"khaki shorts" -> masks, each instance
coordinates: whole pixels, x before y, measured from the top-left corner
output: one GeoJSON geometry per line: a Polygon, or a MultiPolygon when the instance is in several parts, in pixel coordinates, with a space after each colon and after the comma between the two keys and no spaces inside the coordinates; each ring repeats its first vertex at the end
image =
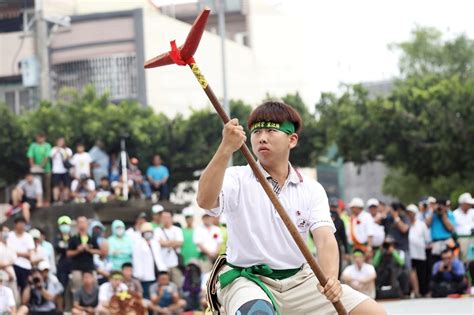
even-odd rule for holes
{"type": "MultiPolygon", "coordinates": [[[[318,281],[311,269],[306,263],[299,272],[293,276],[289,278],[281,280],[275,280],[262,276],[258,276],[268,287],[274,296],[281,315],[294,315],[313,314],[322,315],[337,314],[333,305],[321,294],[317,288],[318,281]]],[[[262,299],[271,303],[270,300],[263,290],[255,283],[243,277],[239,277],[223,289],[220,289],[220,285],[218,281],[216,285],[218,299],[225,311],[226,315],[234,315],[239,308],[244,304],[249,301],[257,299],[262,299]]],[[[348,313],[369,297],[357,291],[346,285],[342,285],[343,293],[341,301],[348,313]]],[[[229,266],[225,266],[219,271],[219,275],[231,269],[229,266]]]]}

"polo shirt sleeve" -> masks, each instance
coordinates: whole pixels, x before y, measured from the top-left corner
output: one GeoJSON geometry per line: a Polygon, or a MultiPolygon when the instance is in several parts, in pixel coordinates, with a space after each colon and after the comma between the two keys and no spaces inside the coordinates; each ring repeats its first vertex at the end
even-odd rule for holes
{"type": "Polygon", "coordinates": [[[218,216],[225,211],[228,212],[235,211],[237,207],[238,203],[239,187],[239,175],[236,167],[227,168],[224,177],[223,186],[218,198],[219,199],[219,203],[218,207],[212,209],[206,210],[206,213],[212,216],[218,216]]]}
{"type": "Polygon", "coordinates": [[[325,191],[323,187],[316,181],[314,185],[311,189],[310,193],[311,199],[309,221],[309,227],[311,232],[318,228],[325,226],[331,227],[334,233],[336,230],[334,224],[330,215],[329,204],[327,196],[325,191]]]}

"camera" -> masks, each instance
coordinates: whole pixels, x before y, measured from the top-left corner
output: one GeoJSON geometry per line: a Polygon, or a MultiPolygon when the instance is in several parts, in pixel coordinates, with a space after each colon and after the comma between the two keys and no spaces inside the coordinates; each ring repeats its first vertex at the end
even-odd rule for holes
{"type": "Polygon", "coordinates": [[[390,248],[391,244],[391,243],[384,242],[382,245],[383,249],[387,250],[388,249],[390,248]]]}
{"type": "Polygon", "coordinates": [[[37,277],[34,277],[33,279],[33,283],[36,285],[40,283],[41,283],[41,278],[37,277]]]}

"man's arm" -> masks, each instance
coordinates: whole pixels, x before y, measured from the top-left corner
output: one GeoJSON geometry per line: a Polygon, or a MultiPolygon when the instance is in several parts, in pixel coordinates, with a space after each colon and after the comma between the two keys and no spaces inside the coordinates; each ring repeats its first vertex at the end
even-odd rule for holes
{"type": "Polygon", "coordinates": [[[328,280],[324,288],[318,285],[321,292],[332,302],[337,302],[340,298],[342,294],[342,289],[338,280],[339,258],[339,253],[336,240],[334,236],[332,228],[328,226],[322,226],[312,231],[318,255],[318,261],[322,269],[328,280]]]}
{"type": "Polygon", "coordinates": [[[222,188],[225,172],[229,161],[232,156],[233,152],[237,151],[246,141],[245,133],[242,126],[238,125],[238,120],[234,118],[225,125],[222,134],[223,134],[223,138],[219,147],[213,157],[200,177],[197,196],[197,202],[200,207],[204,209],[211,209],[216,208],[219,204],[217,199],[222,188]]]}
{"type": "Polygon", "coordinates": [[[400,232],[404,234],[408,233],[409,229],[409,224],[406,224],[400,217],[398,212],[394,211],[393,214],[394,219],[394,223],[396,227],[400,232]]]}
{"type": "Polygon", "coordinates": [[[450,232],[454,232],[455,228],[454,225],[449,219],[447,211],[444,211],[442,215],[442,220],[443,224],[448,231],[450,232]]]}

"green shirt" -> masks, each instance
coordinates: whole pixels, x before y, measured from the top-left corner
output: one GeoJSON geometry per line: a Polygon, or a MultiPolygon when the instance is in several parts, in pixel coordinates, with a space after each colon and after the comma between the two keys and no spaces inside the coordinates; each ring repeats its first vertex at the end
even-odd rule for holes
{"type": "Polygon", "coordinates": [[[51,170],[51,163],[49,158],[50,156],[51,150],[51,146],[50,144],[46,142],[42,144],[39,144],[35,142],[29,146],[27,153],[27,158],[32,158],[35,165],[39,165],[43,167],[45,172],[50,174],[51,170]],[[43,162],[47,157],[48,159],[45,165],[43,166],[43,162]]]}
{"type": "Polygon", "coordinates": [[[183,233],[183,243],[181,249],[181,253],[183,257],[184,260],[184,264],[187,265],[191,259],[199,259],[200,255],[200,252],[196,244],[194,243],[193,238],[194,230],[191,228],[184,228],[182,229],[183,233]]]}

